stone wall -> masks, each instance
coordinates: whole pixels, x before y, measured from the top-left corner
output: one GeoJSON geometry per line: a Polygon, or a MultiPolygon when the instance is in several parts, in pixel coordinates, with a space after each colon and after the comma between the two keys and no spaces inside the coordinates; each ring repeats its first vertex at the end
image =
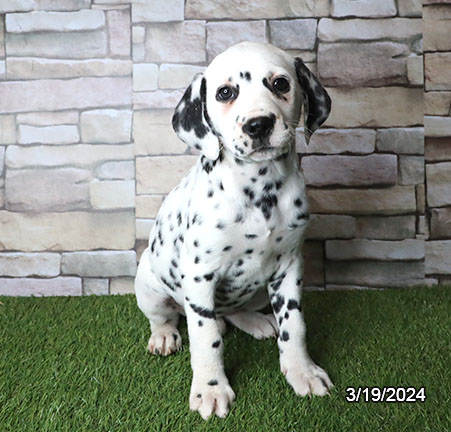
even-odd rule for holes
{"type": "Polygon", "coordinates": [[[440,283],[451,271],[451,240],[450,149],[450,59],[443,16],[451,15],[451,4],[428,1],[424,8],[426,58],[426,193],[423,128],[423,72],[422,9],[420,0],[319,0],[243,1],[197,0],[0,0],[0,294],[29,295],[130,293],[136,265],[161,202],[197,159],[176,137],[170,125],[172,111],[189,82],[219,52],[242,39],[269,42],[302,57],[329,90],[334,108],[324,127],[314,135],[307,148],[298,129],[297,146],[308,185],[312,214],[306,247],[306,286],[323,288],[378,287],[440,283]]]}

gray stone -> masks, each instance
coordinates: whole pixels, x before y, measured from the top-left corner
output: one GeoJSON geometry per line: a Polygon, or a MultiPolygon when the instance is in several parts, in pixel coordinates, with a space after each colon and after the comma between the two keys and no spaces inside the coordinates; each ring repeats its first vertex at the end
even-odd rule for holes
{"type": "Polygon", "coordinates": [[[83,295],[109,295],[109,280],[100,278],[83,278],[83,295]]]}
{"type": "Polygon", "coordinates": [[[444,163],[428,164],[426,166],[426,175],[428,188],[427,189],[427,202],[430,207],[439,207],[451,205],[451,162],[442,162],[444,163]]]}
{"type": "Polygon", "coordinates": [[[0,149],[0,178],[3,174],[4,168],[4,163],[5,147],[1,146],[0,149]]]}
{"type": "Polygon", "coordinates": [[[94,209],[111,209],[134,208],[135,188],[135,180],[106,180],[104,181],[97,181],[91,182],[89,186],[90,200],[91,204],[94,209]]]}
{"type": "Polygon", "coordinates": [[[320,44],[318,52],[318,74],[323,85],[344,87],[381,86],[407,83],[407,68],[406,57],[409,48],[404,44],[389,42],[376,42],[374,43],[354,43],[320,44]]]}
{"type": "Polygon", "coordinates": [[[397,13],[395,2],[394,0],[380,0],[376,1],[368,0],[332,0],[332,8],[331,12],[334,17],[356,16],[371,17],[376,17],[393,16],[397,13]]]}
{"type": "Polygon", "coordinates": [[[11,115],[0,115],[0,144],[14,144],[16,141],[16,127],[15,116],[11,115]]]}
{"type": "Polygon", "coordinates": [[[183,21],[184,17],[184,0],[154,0],[150,1],[136,0],[133,2],[132,13],[132,17],[133,23],[142,22],[160,22],[183,21]]]}
{"type": "Polygon", "coordinates": [[[185,65],[171,64],[162,64],[160,67],[160,72],[158,80],[158,84],[160,88],[165,89],[172,89],[187,88],[190,84],[195,75],[204,71],[206,67],[200,66],[185,65]]]}
{"type": "Polygon", "coordinates": [[[440,241],[430,241],[426,242],[426,255],[425,260],[426,270],[426,274],[451,274],[451,241],[442,240],[440,241]]]}
{"type": "Polygon", "coordinates": [[[387,240],[396,240],[411,239],[415,238],[416,228],[415,216],[407,215],[409,216],[386,216],[384,217],[378,216],[358,217],[356,221],[357,225],[357,231],[356,238],[387,240]]]}
{"type": "Polygon", "coordinates": [[[34,10],[57,11],[70,11],[84,9],[89,9],[91,5],[91,0],[66,0],[62,1],[58,0],[34,0],[34,10]]]}
{"type": "Polygon", "coordinates": [[[0,2],[0,14],[2,14],[10,12],[16,12],[23,11],[21,12],[29,11],[33,9],[35,5],[35,0],[6,0],[8,1],[4,1],[0,2]]]}
{"type": "Polygon", "coordinates": [[[91,178],[89,171],[72,168],[59,168],[55,169],[37,169],[7,170],[6,175],[6,206],[8,210],[25,212],[26,211],[41,212],[48,211],[63,211],[85,209],[89,208],[89,186],[88,182],[91,178]]]}
{"type": "Polygon", "coordinates": [[[109,52],[110,56],[115,57],[129,58],[131,53],[131,34],[130,11],[129,7],[128,9],[115,9],[107,11],[107,24],[109,39],[109,52]]]}
{"type": "Polygon", "coordinates": [[[21,124],[36,126],[50,126],[59,125],[78,124],[79,118],[79,113],[76,111],[66,111],[64,112],[40,112],[32,113],[18,114],[16,118],[18,125],[23,125],[21,124]]]}
{"type": "Polygon", "coordinates": [[[356,231],[356,222],[355,217],[343,215],[328,215],[312,214],[307,229],[306,238],[310,240],[339,239],[346,239],[355,237],[356,231]]]}
{"type": "Polygon", "coordinates": [[[56,278],[47,279],[27,278],[0,278],[0,295],[11,296],[41,297],[42,296],[78,296],[82,295],[82,288],[81,279],[77,277],[58,277],[56,278]]]}
{"type": "Polygon", "coordinates": [[[21,253],[8,252],[4,253],[0,253],[0,276],[19,277],[28,277],[32,276],[45,277],[52,277],[60,275],[61,256],[56,253],[21,253]]]}
{"type": "Polygon", "coordinates": [[[269,21],[271,39],[271,43],[282,49],[314,50],[316,39],[317,21],[312,19],[295,19],[293,20],[269,21]]]}
{"type": "MultiPolygon", "coordinates": [[[[3,20],[4,19],[0,18],[0,58],[1,58],[5,56],[4,34],[4,25],[3,20]]],[[[1,5],[0,7],[1,9],[1,5]]]]}
{"type": "Polygon", "coordinates": [[[378,151],[385,152],[392,152],[398,154],[415,154],[420,155],[424,154],[424,130],[422,127],[418,128],[391,128],[378,130],[376,145],[378,151]]]}
{"type": "Polygon", "coordinates": [[[169,108],[174,109],[180,100],[183,95],[184,90],[158,90],[151,92],[142,92],[134,93],[133,98],[133,105],[135,110],[154,109],[165,109],[169,108]]]}
{"type": "Polygon", "coordinates": [[[394,155],[385,155],[374,154],[365,156],[343,156],[339,155],[329,156],[303,156],[301,164],[307,184],[315,186],[340,185],[350,186],[377,185],[394,185],[397,181],[397,157],[394,155]]]}
{"type": "Polygon", "coordinates": [[[20,125],[19,128],[19,144],[32,144],[36,143],[47,144],[70,144],[79,142],[80,138],[77,126],[75,125],[38,126],[20,125]]]}
{"type": "Polygon", "coordinates": [[[158,89],[158,65],[154,64],[148,64],[145,63],[141,64],[133,64],[133,91],[150,91],[158,89]]]}
{"type": "Polygon", "coordinates": [[[128,110],[103,109],[83,112],[80,117],[80,123],[82,139],[84,143],[125,143],[130,142],[131,136],[132,116],[132,112],[128,110]]]}
{"type": "Polygon", "coordinates": [[[420,0],[398,0],[398,8],[399,14],[400,16],[415,17],[421,17],[422,15],[422,1],[420,0]]]}
{"type": "Polygon", "coordinates": [[[62,274],[69,275],[77,275],[89,277],[105,277],[128,276],[135,276],[136,270],[136,256],[135,251],[94,251],[86,252],[81,252],[62,253],[62,274]]]}
{"type": "Polygon", "coordinates": [[[431,209],[431,239],[451,239],[451,208],[447,207],[449,208],[431,209]]]}
{"type": "Polygon", "coordinates": [[[135,168],[134,161],[114,161],[110,162],[106,162],[101,165],[96,169],[95,174],[97,178],[104,180],[123,180],[134,179],[135,175],[135,168]]]}
{"type": "Polygon", "coordinates": [[[416,186],[415,184],[416,195],[417,209],[419,213],[424,214],[425,212],[425,185],[423,184],[417,184],[416,186]]]}
{"type": "Polygon", "coordinates": [[[150,219],[142,219],[138,218],[136,221],[136,238],[139,240],[148,240],[149,238],[150,232],[153,227],[155,223],[155,221],[150,219]]]}
{"type": "Polygon", "coordinates": [[[428,137],[451,137],[451,117],[431,116],[424,116],[425,136],[428,137]]]}
{"type": "Polygon", "coordinates": [[[415,85],[422,86],[424,82],[423,60],[423,56],[412,55],[407,58],[407,72],[408,80],[411,85],[415,85]]]}
{"type": "Polygon", "coordinates": [[[424,168],[425,163],[424,156],[399,156],[399,168],[400,180],[399,184],[403,185],[420,184],[424,183],[424,168]]]}
{"type": "Polygon", "coordinates": [[[304,265],[303,284],[306,286],[324,286],[324,248],[322,242],[308,241],[304,243],[302,251],[303,256],[304,260],[304,265]]]}

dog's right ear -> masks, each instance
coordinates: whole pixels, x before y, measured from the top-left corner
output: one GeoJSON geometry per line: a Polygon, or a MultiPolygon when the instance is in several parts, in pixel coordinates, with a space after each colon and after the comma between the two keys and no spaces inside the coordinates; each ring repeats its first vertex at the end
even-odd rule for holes
{"type": "Polygon", "coordinates": [[[206,106],[206,80],[203,74],[197,74],[176,107],[172,120],[172,124],[175,131],[180,139],[189,146],[197,149],[210,160],[216,160],[219,155],[219,141],[210,122],[206,106]]]}

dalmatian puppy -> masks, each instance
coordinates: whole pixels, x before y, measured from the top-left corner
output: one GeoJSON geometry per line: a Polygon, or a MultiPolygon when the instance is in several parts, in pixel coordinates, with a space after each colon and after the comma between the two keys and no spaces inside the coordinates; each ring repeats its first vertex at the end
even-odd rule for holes
{"type": "Polygon", "coordinates": [[[326,372],[312,361],[306,349],[304,320],[301,305],[303,266],[300,250],[309,216],[304,183],[295,150],[295,130],[303,109],[306,140],[327,119],[331,104],[328,94],[302,61],[271,45],[243,42],[228,49],[214,59],[204,73],[196,76],[176,107],[172,123],[180,139],[201,153],[199,161],[164,201],[150,235],[149,244],[140,261],[135,283],[138,306],[150,321],[151,335],[148,346],[150,353],[167,356],[180,350],[182,342],[177,326],[180,314],[186,314],[193,374],[189,403],[205,419],[214,414],[225,417],[235,396],[224,371],[223,348],[224,320],[259,339],[277,336],[281,370],[296,393],[302,396],[310,394],[325,396],[333,385],[326,372]],[[259,311],[270,303],[274,314],[265,314],[259,311]]]}

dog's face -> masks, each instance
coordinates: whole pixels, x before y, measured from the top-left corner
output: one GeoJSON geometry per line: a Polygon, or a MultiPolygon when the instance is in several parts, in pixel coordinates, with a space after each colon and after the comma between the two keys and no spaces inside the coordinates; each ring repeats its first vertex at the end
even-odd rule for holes
{"type": "Polygon", "coordinates": [[[272,45],[244,42],[230,48],[215,58],[204,73],[196,76],[176,108],[173,120],[174,129],[185,143],[198,149],[207,157],[213,160],[218,157],[220,144],[228,149],[236,158],[247,161],[257,161],[277,158],[291,150],[294,144],[295,130],[298,124],[302,108],[304,106],[305,129],[307,142],[312,132],[327,118],[330,111],[330,100],[325,90],[300,59],[296,59],[272,45]]]}

